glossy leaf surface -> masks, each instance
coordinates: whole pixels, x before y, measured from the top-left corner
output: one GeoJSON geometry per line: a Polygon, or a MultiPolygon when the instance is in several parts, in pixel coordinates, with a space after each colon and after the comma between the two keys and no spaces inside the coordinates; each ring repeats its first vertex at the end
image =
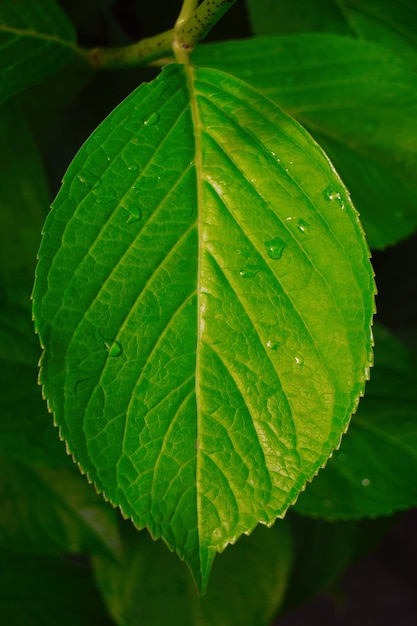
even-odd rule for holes
{"type": "Polygon", "coordinates": [[[322,151],[296,122],[241,81],[218,71],[170,66],[154,82],[140,87],[107,118],[74,158],[45,226],[34,294],[35,323],[44,347],[41,374],[44,390],[68,447],[99,489],[140,527],[147,526],[155,538],[161,537],[187,561],[201,589],[205,587],[214,555],[262,522],[269,525],[284,512],[337,445],[362,392],[371,359],[370,326],[373,308],[373,278],[363,234],[346,190],[322,151]]]}
{"type": "Polygon", "coordinates": [[[187,568],[160,542],[154,543],[146,532],[138,533],[133,529],[125,536],[128,548],[124,557],[119,563],[99,557],[93,559],[95,573],[110,613],[118,625],[134,624],[137,615],[141,615],[142,622],[154,626],[165,626],[168,622],[174,626],[246,626],[268,626],[283,600],[292,561],[292,542],[287,522],[281,519],[271,530],[260,525],[250,537],[243,537],[233,550],[228,550],[215,561],[207,593],[204,597],[198,596],[194,583],[187,568]]]}
{"type": "Polygon", "coordinates": [[[376,326],[375,367],[365,397],[353,419],[348,433],[342,442],[341,448],[333,456],[326,467],[300,497],[295,508],[303,513],[330,519],[350,519],[385,515],[417,505],[417,488],[415,478],[417,470],[417,387],[415,358],[382,327],[376,326]]]}
{"type": "Polygon", "coordinates": [[[199,46],[194,53],[195,62],[212,66],[230,72],[253,85],[287,111],[308,129],[326,151],[350,191],[361,218],[371,248],[383,248],[398,241],[411,233],[417,227],[417,154],[415,148],[417,141],[417,77],[410,69],[391,54],[372,44],[334,35],[322,34],[255,38],[244,41],[199,46]]]}
{"type": "Polygon", "coordinates": [[[73,45],[75,41],[75,34],[71,23],[59,6],[54,0],[36,0],[36,2],[28,2],[24,0],[3,0],[0,4],[0,103],[24,89],[42,80],[63,66],[73,54],[73,45]]]}

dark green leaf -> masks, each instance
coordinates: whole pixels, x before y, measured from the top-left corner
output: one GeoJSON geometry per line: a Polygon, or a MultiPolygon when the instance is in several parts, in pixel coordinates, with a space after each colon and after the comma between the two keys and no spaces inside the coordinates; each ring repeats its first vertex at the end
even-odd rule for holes
{"type": "Polygon", "coordinates": [[[2,0],[0,4],[0,102],[4,101],[20,91],[39,82],[62,67],[71,57],[74,51],[75,34],[71,24],[55,0],[38,0],[31,2],[24,0],[2,0]]]}
{"type": "Polygon", "coordinates": [[[333,519],[347,519],[390,514],[394,511],[417,505],[417,487],[415,479],[417,472],[417,383],[415,358],[409,355],[403,346],[378,325],[376,332],[375,365],[365,398],[361,403],[357,414],[353,417],[348,434],[344,437],[340,450],[335,453],[326,467],[300,497],[295,508],[302,513],[333,519]]]}
{"type": "Polygon", "coordinates": [[[268,0],[246,0],[251,24],[254,34],[262,35],[313,32],[331,32],[350,35],[351,31],[342,10],[340,2],[332,0],[307,0],[268,0]]]}
{"type": "Polygon", "coordinates": [[[49,202],[46,179],[37,149],[18,102],[0,105],[0,291],[2,298],[10,305],[22,304],[29,308],[29,297],[32,286],[37,252],[39,245],[42,226],[49,202]]]}
{"type": "Polygon", "coordinates": [[[327,522],[323,520],[315,520],[291,514],[287,518],[290,523],[294,546],[294,563],[288,583],[288,587],[283,606],[283,610],[290,610],[333,585],[343,573],[355,557],[357,544],[357,536],[359,528],[359,522],[327,522]]]}
{"type": "Polygon", "coordinates": [[[65,446],[58,440],[58,432],[53,426],[51,417],[42,399],[41,390],[38,384],[37,364],[40,354],[37,339],[33,332],[30,310],[16,307],[8,307],[0,312],[0,451],[10,457],[30,464],[34,463],[54,467],[69,467],[73,464],[65,451],[65,446]]]}
{"type": "Polygon", "coordinates": [[[417,69],[417,5],[413,0],[293,0],[247,0],[250,19],[254,33],[258,35],[287,34],[321,32],[347,34],[376,43],[386,48],[403,59],[415,70],[417,69]]]}
{"type": "Polygon", "coordinates": [[[291,532],[294,546],[294,563],[288,583],[287,593],[280,611],[284,613],[293,609],[319,593],[328,592],[337,588],[339,581],[351,564],[374,551],[393,524],[392,518],[379,518],[375,520],[345,521],[327,521],[299,516],[290,511],[287,519],[290,523],[291,532]]]}
{"type": "Polygon", "coordinates": [[[261,526],[256,529],[250,537],[243,537],[239,543],[216,560],[211,576],[209,589],[205,597],[199,597],[193,581],[186,567],[160,542],[154,543],[147,533],[131,533],[126,548],[125,558],[119,565],[99,557],[93,560],[99,586],[108,605],[110,613],[118,625],[148,624],[154,626],[224,626],[268,626],[281,602],[286,588],[291,562],[291,536],[286,521],[278,521],[271,530],[261,526]]]}
{"type": "Polygon", "coordinates": [[[354,202],[358,209],[371,247],[381,248],[394,243],[410,234],[417,227],[417,123],[417,76],[388,52],[371,44],[333,35],[298,35],[291,36],[255,38],[250,40],[200,46],[194,53],[194,62],[225,70],[249,82],[287,111],[306,127],[326,150],[350,191],[354,202]]]}
{"type": "Polygon", "coordinates": [[[114,111],[91,137],[73,160],[45,227],[34,293],[35,322],[44,347],[41,380],[64,439],[84,470],[114,504],[184,557],[201,587],[205,587],[214,555],[262,522],[270,524],[283,513],[337,445],[362,392],[371,358],[370,331],[374,288],[366,244],[349,195],[321,150],[297,123],[241,81],[217,71],[170,66],[155,82],[141,87],[114,111]]]}
{"type": "Polygon", "coordinates": [[[3,622],[11,626],[57,626],[108,626],[112,624],[106,614],[90,572],[86,566],[61,558],[44,556],[24,555],[2,552],[0,556],[0,609],[3,622]]]}
{"type": "Polygon", "coordinates": [[[53,552],[82,551],[112,553],[117,552],[118,544],[115,513],[80,475],[68,456],[42,400],[40,388],[37,383],[37,363],[39,356],[38,343],[34,333],[29,309],[7,307],[0,312],[0,457],[1,461],[0,482],[0,546],[18,551],[53,552]]]}
{"type": "Polygon", "coordinates": [[[0,495],[2,504],[0,510],[0,544],[2,548],[19,552],[36,552],[40,553],[73,552],[103,553],[115,557],[120,549],[115,512],[76,471],[64,469],[54,469],[38,466],[32,466],[0,456],[0,495]]]}
{"type": "Polygon", "coordinates": [[[342,10],[352,30],[360,37],[379,44],[399,56],[417,72],[417,6],[414,0],[342,0],[342,10]]]}

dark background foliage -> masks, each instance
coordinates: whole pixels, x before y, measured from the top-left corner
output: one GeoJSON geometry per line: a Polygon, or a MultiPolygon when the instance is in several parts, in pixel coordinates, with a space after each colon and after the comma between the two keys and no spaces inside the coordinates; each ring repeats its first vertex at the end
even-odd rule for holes
{"type": "MultiPolygon", "coordinates": [[[[337,626],[344,626],[350,623],[383,626],[397,622],[404,626],[417,624],[417,607],[414,583],[417,573],[416,510],[383,520],[345,523],[346,545],[339,555],[340,571],[321,572],[318,576],[317,589],[303,588],[302,571],[304,554],[302,540],[298,545],[299,553],[282,614],[275,623],[281,626],[313,625],[321,623],[337,626]],[[301,607],[295,606],[302,600],[307,602],[301,607]],[[319,597],[310,598],[317,590],[319,597]]],[[[140,68],[95,74],[76,60],[60,73],[41,85],[29,89],[21,102],[44,160],[51,198],[55,195],[66,167],[81,144],[108,113],[141,82],[150,80],[158,73],[156,68],[140,68]],[[46,90],[49,96],[46,102],[42,95],[46,90]]],[[[179,3],[168,0],[147,3],[134,0],[61,0],[60,4],[76,26],[79,43],[85,46],[124,45],[171,27],[178,13],[179,3]]],[[[35,576],[41,582],[32,589],[16,581],[19,592],[11,601],[18,605],[43,588],[51,605],[52,623],[75,623],[78,613],[91,615],[91,624],[104,625],[112,623],[101,604],[87,558],[83,556],[63,556],[59,565],[47,555],[37,555],[29,560],[35,576]],[[60,594],[74,598],[68,622],[61,621],[60,594]],[[46,591],[60,577],[62,586],[50,596],[46,591]]],[[[373,260],[379,291],[377,300],[378,318],[412,349],[417,351],[417,240],[414,236],[382,251],[373,251],[373,260]]],[[[246,4],[240,0],[208,36],[210,41],[245,37],[251,34],[246,4]]],[[[328,537],[332,530],[332,523],[316,522],[315,545],[310,542],[311,562],[319,562],[328,546],[317,538],[328,537]]],[[[7,576],[7,564],[20,556],[6,554],[3,559],[2,578],[7,576]]],[[[301,537],[302,520],[293,512],[289,517],[301,537]]],[[[35,363],[28,376],[33,387],[36,370],[35,363]]],[[[36,390],[38,401],[32,412],[36,413],[41,405],[40,390],[36,390]]],[[[33,615],[33,623],[23,619],[15,624],[41,623],[33,615]]],[[[32,286],[26,283],[24,298],[28,298],[32,286]]],[[[22,558],[22,568],[28,568],[28,560],[22,558]]]]}

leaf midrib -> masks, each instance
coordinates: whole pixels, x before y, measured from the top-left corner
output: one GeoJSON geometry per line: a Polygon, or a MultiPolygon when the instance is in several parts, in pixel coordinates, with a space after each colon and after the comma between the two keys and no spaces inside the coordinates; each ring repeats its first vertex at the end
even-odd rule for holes
{"type": "Polygon", "coordinates": [[[21,29],[9,26],[2,24],[0,27],[0,32],[15,35],[18,37],[25,38],[25,37],[47,42],[48,43],[57,44],[69,48],[75,52],[78,51],[78,46],[70,39],[66,40],[56,35],[46,33],[42,33],[32,29],[21,29]]]}
{"type": "MultiPolygon", "coordinates": [[[[200,378],[199,369],[202,327],[201,310],[201,284],[200,280],[201,276],[202,232],[203,182],[202,139],[201,134],[203,126],[198,106],[195,87],[195,77],[194,68],[191,64],[187,64],[184,68],[186,81],[190,100],[190,108],[195,140],[195,164],[197,199],[197,224],[198,236],[197,285],[197,334],[196,357],[195,382],[196,418],[196,446],[199,439],[199,434],[201,429],[200,420],[200,400],[198,391],[200,387],[200,378]]],[[[201,456],[197,448],[195,469],[196,475],[196,505],[197,535],[199,539],[199,546],[201,546],[200,535],[200,522],[202,518],[202,503],[199,494],[199,485],[201,482],[201,456]]],[[[199,552],[199,556],[200,568],[202,563],[202,553],[200,547],[199,552]]]]}

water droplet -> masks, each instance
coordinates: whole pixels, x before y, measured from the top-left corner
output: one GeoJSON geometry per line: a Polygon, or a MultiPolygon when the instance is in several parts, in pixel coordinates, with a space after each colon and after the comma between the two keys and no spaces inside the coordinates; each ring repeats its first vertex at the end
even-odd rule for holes
{"type": "Polygon", "coordinates": [[[129,165],[127,169],[129,170],[127,171],[136,171],[138,170],[138,166],[136,164],[132,164],[130,165],[129,165]]]}
{"type": "Polygon", "coordinates": [[[302,358],[298,356],[294,358],[294,360],[296,364],[301,366],[303,363],[304,362],[302,358]]]}
{"type": "Polygon", "coordinates": [[[299,218],[291,216],[286,218],[286,221],[294,224],[295,226],[301,233],[306,234],[308,233],[310,228],[310,224],[306,221],[300,218],[299,218]]]}
{"type": "Polygon", "coordinates": [[[140,207],[139,206],[135,206],[131,208],[130,209],[130,214],[127,220],[126,219],[126,223],[130,224],[141,220],[142,218],[142,211],[140,207]]]}
{"type": "Polygon", "coordinates": [[[324,198],[328,201],[341,200],[341,196],[340,193],[331,186],[328,186],[323,192],[323,194],[324,198]]]}
{"type": "Polygon", "coordinates": [[[279,165],[281,162],[281,161],[280,157],[278,157],[275,151],[270,151],[270,154],[279,165]]]}
{"type": "Polygon", "coordinates": [[[83,176],[79,175],[77,177],[80,182],[85,185],[88,185],[88,182],[87,181],[83,176]]]}
{"type": "Polygon", "coordinates": [[[273,239],[264,242],[268,256],[273,259],[277,260],[281,258],[285,248],[286,248],[286,243],[282,240],[277,237],[273,239]]]}
{"type": "Polygon", "coordinates": [[[371,481],[367,478],[365,478],[361,481],[361,485],[365,487],[368,487],[369,486],[371,481]]]}
{"type": "Polygon", "coordinates": [[[241,269],[239,273],[241,277],[246,278],[252,278],[257,275],[260,270],[261,270],[261,266],[257,265],[248,265],[241,269]]]}
{"type": "Polygon", "coordinates": [[[268,348],[272,350],[277,351],[280,346],[280,344],[281,343],[270,340],[268,340],[266,344],[268,348]]]}
{"type": "Polygon", "coordinates": [[[143,120],[143,124],[146,126],[154,126],[159,121],[160,117],[158,113],[153,111],[150,115],[146,116],[143,120]]]}
{"type": "Polygon", "coordinates": [[[309,223],[301,219],[297,221],[296,225],[298,230],[304,234],[307,234],[309,231],[310,226],[309,223]]]}
{"type": "Polygon", "coordinates": [[[103,339],[104,343],[105,346],[108,351],[109,358],[110,357],[117,357],[121,355],[123,350],[121,345],[118,341],[109,339],[103,339]]]}

